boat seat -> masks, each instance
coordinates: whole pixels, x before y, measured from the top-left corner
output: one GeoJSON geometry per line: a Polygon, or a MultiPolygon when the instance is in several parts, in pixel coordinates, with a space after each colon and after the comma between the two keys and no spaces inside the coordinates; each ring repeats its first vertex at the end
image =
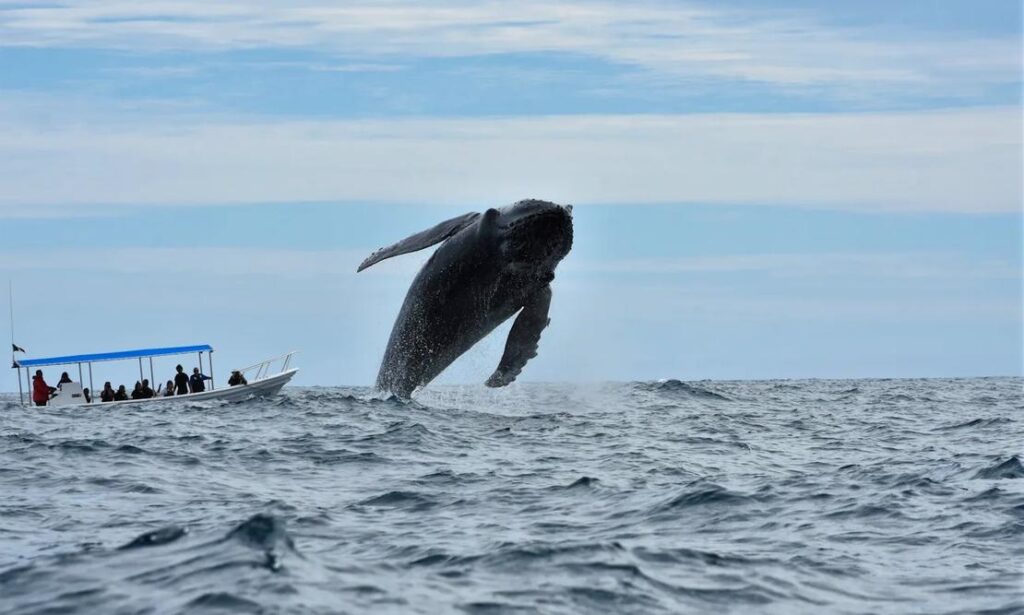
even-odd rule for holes
{"type": "Polygon", "coordinates": [[[49,401],[49,406],[65,406],[84,405],[86,401],[81,383],[78,382],[62,383],[58,388],[54,396],[49,401]]]}

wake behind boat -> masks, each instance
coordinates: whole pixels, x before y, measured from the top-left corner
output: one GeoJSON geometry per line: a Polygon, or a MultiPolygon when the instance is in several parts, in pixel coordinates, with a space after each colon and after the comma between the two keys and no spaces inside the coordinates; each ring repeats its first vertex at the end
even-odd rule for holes
{"type": "Polygon", "coordinates": [[[48,387],[48,399],[41,405],[66,407],[101,404],[107,406],[130,404],[147,404],[174,401],[200,401],[213,400],[236,401],[275,395],[299,370],[289,366],[295,351],[259,362],[239,370],[233,370],[229,386],[217,388],[213,372],[213,347],[205,344],[199,345],[142,349],[44,358],[13,360],[12,368],[19,370],[19,397],[23,405],[33,405],[34,382],[31,373],[32,369],[56,366],[77,366],[78,381],[66,375],[56,387],[48,387]],[[138,359],[139,382],[156,382],[152,358],[197,353],[199,364],[198,370],[202,390],[185,389],[185,393],[169,395],[159,387],[147,397],[102,402],[93,381],[93,363],[138,359]],[[149,378],[144,377],[144,359],[148,360],[149,378]],[[210,374],[203,374],[205,353],[210,374]],[[20,372],[24,368],[24,383],[20,372]],[[85,388],[86,376],[89,387],[85,388]],[[27,394],[22,386],[27,386],[27,394]]]}

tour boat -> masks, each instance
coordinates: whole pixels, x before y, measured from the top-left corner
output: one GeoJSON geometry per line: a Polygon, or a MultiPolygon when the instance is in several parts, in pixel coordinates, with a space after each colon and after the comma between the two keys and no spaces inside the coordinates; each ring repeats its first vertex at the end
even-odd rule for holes
{"type": "MultiPolygon", "coordinates": [[[[240,401],[252,398],[276,395],[299,370],[290,366],[293,352],[259,362],[237,371],[246,376],[248,383],[218,388],[213,377],[213,349],[209,344],[175,347],[143,349],[31,359],[14,359],[12,368],[19,370],[19,393],[22,405],[26,405],[26,395],[22,387],[27,386],[28,405],[32,405],[32,375],[35,369],[50,366],[78,366],[78,380],[55,385],[55,391],[47,402],[47,406],[70,406],[97,405],[109,406],[133,404],[156,404],[169,402],[222,400],[227,401],[240,401]],[[143,359],[148,359],[150,384],[164,381],[154,378],[153,357],[194,354],[198,355],[200,373],[204,373],[203,357],[206,353],[209,372],[205,391],[164,397],[162,389],[152,397],[108,402],[100,402],[100,391],[93,385],[93,363],[138,359],[140,381],[144,378],[143,359]],[[85,400],[84,385],[86,374],[88,379],[91,402],[85,400]],[[24,384],[21,377],[20,369],[24,369],[24,384]]],[[[191,375],[191,369],[185,369],[186,375],[191,375]]]]}

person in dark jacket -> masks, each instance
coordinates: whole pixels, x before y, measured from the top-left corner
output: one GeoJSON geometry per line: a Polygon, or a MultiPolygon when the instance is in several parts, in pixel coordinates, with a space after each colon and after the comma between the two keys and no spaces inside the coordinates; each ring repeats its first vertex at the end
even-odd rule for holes
{"type": "Polygon", "coordinates": [[[91,400],[92,401],[90,388],[87,387],[83,389],[83,393],[87,404],[91,404],[91,400]]]}
{"type": "Polygon", "coordinates": [[[228,381],[229,386],[243,385],[247,384],[247,381],[240,371],[236,370],[233,370],[230,377],[228,381]]]}
{"type": "Polygon", "coordinates": [[[104,383],[104,387],[101,391],[101,402],[110,402],[114,401],[115,397],[115,392],[110,382],[108,381],[104,383]]]}
{"type": "Polygon", "coordinates": [[[199,368],[194,368],[193,373],[189,379],[189,385],[193,393],[201,392],[205,391],[205,387],[204,380],[211,380],[211,377],[201,374],[199,368]]]}
{"type": "Polygon", "coordinates": [[[115,393],[114,397],[114,401],[124,401],[129,399],[129,397],[126,390],[125,385],[119,385],[119,387],[115,393]]]}
{"type": "Polygon", "coordinates": [[[69,372],[63,372],[58,383],[58,387],[63,384],[65,383],[69,383],[73,382],[71,378],[68,373],[69,372]]]}
{"type": "Polygon", "coordinates": [[[45,381],[42,371],[37,369],[33,381],[33,389],[32,398],[36,406],[45,406],[51,395],[56,389],[48,385],[45,381]]]}
{"type": "Polygon", "coordinates": [[[142,386],[141,382],[137,381],[130,396],[132,400],[143,399],[142,386]]]}
{"type": "Polygon", "coordinates": [[[154,397],[155,393],[150,386],[148,379],[142,379],[141,398],[144,399],[149,399],[154,397]]]}
{"type": "Polygon", "coordinates": [[[189,377],[184,373],[182,365],[176,365],[176,372],[174,379],[175,391],[176,395],[185,395],[189,393],[189,377]]]}

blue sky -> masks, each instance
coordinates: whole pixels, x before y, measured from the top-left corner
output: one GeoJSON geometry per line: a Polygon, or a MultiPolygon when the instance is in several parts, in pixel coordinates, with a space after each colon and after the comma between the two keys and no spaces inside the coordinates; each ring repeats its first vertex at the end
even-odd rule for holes
{"type": "MultiPolygon", "coordinates": [[[[300,384],[370,384],[407,285],[428,252],[390,261],[356,276],[354,267],[369,252],[451,215],[534,196],[576,205],[576,244],[556,279],[551,325],[524,380],[1006,375],[1021,373],[1021,13],[1019,2],[724,2],[412,3],[130,1],[0,2],[0,225],[5,229],[0,272],[15,282],[18,342],[36,355],[168,344],[212,342],[222,370],[289,349],[302,350],[300,384]]],[[[481,382],[496,365],[504,341],[501,330],[453,366],[443,382],[481,382]]],[[[14,389],[13,372],[0,388],[14,389]]]]}

